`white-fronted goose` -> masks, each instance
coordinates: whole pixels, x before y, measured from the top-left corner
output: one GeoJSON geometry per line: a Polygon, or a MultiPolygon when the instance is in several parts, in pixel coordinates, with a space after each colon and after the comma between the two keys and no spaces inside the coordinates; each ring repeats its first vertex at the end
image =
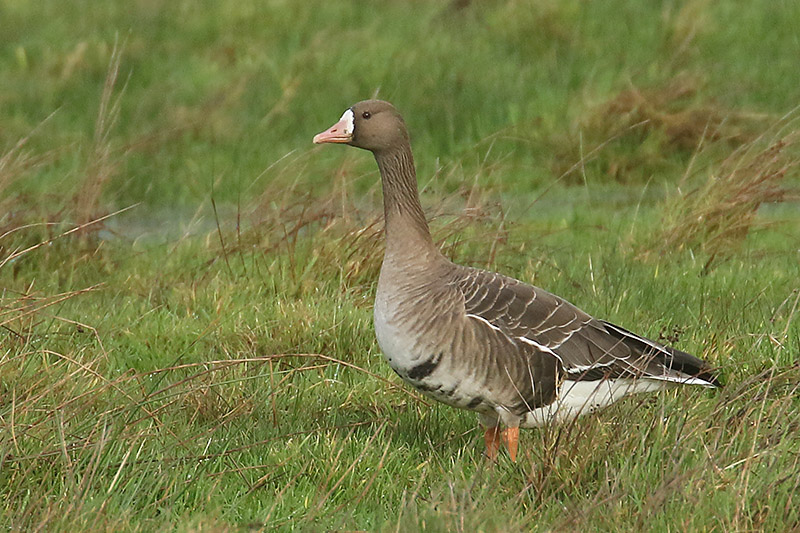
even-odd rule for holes
{"type": "Polygon", "coordinates": [[[488,456],[495,458],[502,438],[513,461],[516,457],[519,427],[536,427],[551,420],[564,421],[608,405],[631,393],[654,391],[681,384],[717,387],[722,385],[705,362],[689,354],[641,337],[606,321],[595,319],[566,301],[539,288],[496,273],[456,265],[444,257],[434,244],[418,197],[415,167],[405,122],[392,105],[382,100],[361,101],[346,111],[335,125],[314,137],[313,143],[342,143],[372,151],[377,162],[383,186],[386,244],[374,309],[374,322],[378,342],[391,367],[408,383],[428,395],[451,406],[477,411],[484,429],[488,456]]]}

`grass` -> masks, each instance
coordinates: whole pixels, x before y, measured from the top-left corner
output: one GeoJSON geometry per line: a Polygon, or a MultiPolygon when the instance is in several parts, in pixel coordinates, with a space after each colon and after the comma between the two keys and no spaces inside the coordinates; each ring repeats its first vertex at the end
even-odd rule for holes
{"type": "Polygon", "coordinates": [[[0,526],[11,530],[218,531],[273,530],[465,531],[554,530],[792,530],[798,528],[800,295],[797,120],[798,7],[792,2],[711,3],[466,1],[363,4],[359,2],[181,3],[154,0],[127,4],[4,3],[0,8],[0,430],[0,526]],[[312,148],[309,138],[336,119],[347,105],[374,94],[397,102],[411,127],[424,204],[441,247],[457,262],[496,269],[559,293],[588,311],[706,358],[721,368],[727,385],[722,391],[682,390],[627,401],[570,425],[523,432],[519,463],[486,464],[475,416],[427,401],[401,383],[383,361],[371,328],[371,304],[382,252],[379,186],[371,157],[352,149],[312,148]]]}

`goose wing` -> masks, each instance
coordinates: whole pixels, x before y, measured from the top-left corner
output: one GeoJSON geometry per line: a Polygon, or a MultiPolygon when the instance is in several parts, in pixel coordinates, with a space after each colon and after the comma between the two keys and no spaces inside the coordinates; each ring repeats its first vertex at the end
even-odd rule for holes
{"type": "MultiPolygon", "coordinates": [[[[578,381],[626,377],[641,377],[709,386],[720,386],[719,382],[703,361],[687,353],[663,345],[605,321],[596,319],[563,299],[544,290],[496,273],[464,268],[457,283],[464,297],[466,315],[476,318],[476,327],[490,327],[500,331],[518,345],[522,343],[532,346],[536,352],[556,358],[560,372],[559,381],[565,379],[578,381]]],[[[517,360],[510,362],[522,365],[529,365],[526,359],[529,349],[506,355],[517,360]]]]}

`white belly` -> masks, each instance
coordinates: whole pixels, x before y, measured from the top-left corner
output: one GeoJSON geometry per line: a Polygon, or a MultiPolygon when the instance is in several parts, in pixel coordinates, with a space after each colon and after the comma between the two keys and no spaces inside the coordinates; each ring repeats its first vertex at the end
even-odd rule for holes
{"type": "Polygon", "coordinates": [[[575,381],[565,380],[562,386],[559,399],[547,406],[533,410],[527,413],[521,425],[523,427],[537,427],[553,422],[557,423],[569,421],[579,416],[585,415],[612,404],[628,395],[644,392],[652,392],[669,388],[675,384],[668,382],[641,378],[639,379],[615,379],[596,381],[575,381]]]}

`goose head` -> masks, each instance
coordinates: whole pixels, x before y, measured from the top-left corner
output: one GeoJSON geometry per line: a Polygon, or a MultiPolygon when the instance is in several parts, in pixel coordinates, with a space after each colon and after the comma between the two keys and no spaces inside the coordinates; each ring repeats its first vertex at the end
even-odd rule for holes
{"type": "Polygon", "coordinates": [[[313,139],[314,144],[333,143],[342,143],[368,150],[374,153],[384,152],[396,147],[403,146],[409,144],[409,138],[405,124],[402,118],[395,108],[389,103],[381,100],[367,100],[358,103],[346,110],[338,122],[326,130],[316,135],[313,139]]]}

